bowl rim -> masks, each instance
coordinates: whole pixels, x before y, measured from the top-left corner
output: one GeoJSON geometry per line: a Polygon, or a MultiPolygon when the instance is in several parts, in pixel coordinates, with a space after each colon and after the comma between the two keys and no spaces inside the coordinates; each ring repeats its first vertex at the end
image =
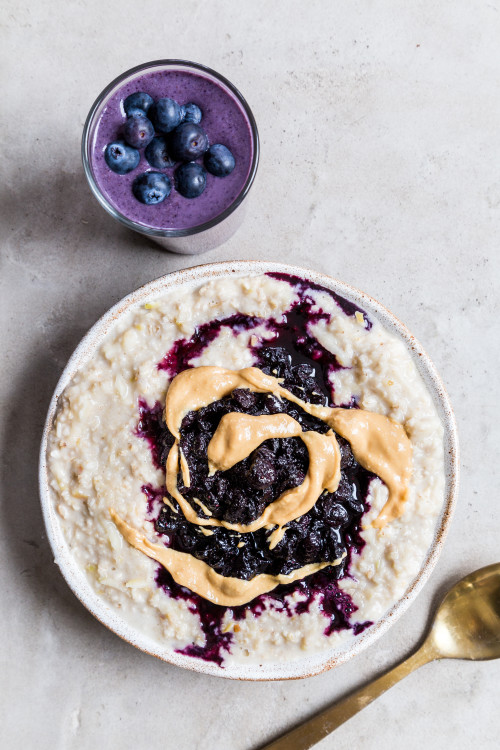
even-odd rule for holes
{"type": "Polygon", "coordinates": [[[41,440],[39,467],[39,489],[43,516],[54,559],[70,588],[80,601],[102,624],[135,647],[168,663],[197,672],[233,679],[262,681],[267,680],[295,679],[319,674],[351,659],[384,634],[389,628],[410,606],[430,576],[443,547],[457,501],[459,478],[459,448],[456,422],[447,392],[435,367],[423,348],[402,322],[375,299],[352,286],[320,272],[284,263],[256,260],[241,260],[210,263],[189,267],[158,277],[126,295],[97,320],[77,346],[64,368],[51,398],[41,440]],[[214,663],[177,653],[173,649],[164,647],[123,619],[92,588],[83,571],[77,566],[64,537],[49,486],[47,460],[48,439],[57,410],[59,397],[76,373],[94,354],[111,328],[130,308],[153,299],[171,289],[186,286],[186,291],[216,278],[239,276],[255,276],[267,272],[289,273],[322,285],[359,305],[403,341],[431,395],[444,428],[445,491],[443,504],[432,543],[428,549],[418,572],[400,599],[371,627],[345,644],[292,661],[263,664],[230,664],[222,668],[214,663]]]}

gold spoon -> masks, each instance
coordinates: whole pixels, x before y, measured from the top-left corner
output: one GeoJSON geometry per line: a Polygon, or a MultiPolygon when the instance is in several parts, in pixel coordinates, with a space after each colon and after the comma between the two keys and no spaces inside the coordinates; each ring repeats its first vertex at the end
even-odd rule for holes
{"type": "Polygon", "coordinates": [[[487,660],[500,658],[500,563],[496,563],[470,574],[454,585],[445,597],[437,611],[431,628],[421,647],[410,657],[388,672],[284,735],[265,747],[261,750],[308,750],[380,695],[420,666],[437,659],[447,658],[477,660],[487,660]]]}

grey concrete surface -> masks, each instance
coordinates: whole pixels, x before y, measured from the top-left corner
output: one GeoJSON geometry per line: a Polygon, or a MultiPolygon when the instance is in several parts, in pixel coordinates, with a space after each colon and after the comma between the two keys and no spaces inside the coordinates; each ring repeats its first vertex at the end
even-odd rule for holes
{"type": "MultiPolygon", "coordinates": [[[[422,635],[431,607],[448,585],[469,571],[500,559],[499,451],[499,374],[500,96],[500,7],[493,2],[438,1],[264,2],[129,0],[30,3],[4,0],[0,24],[1,98],[0,272],[2,377],[0,381],[2,466],[0,520],[1,639],[0,658],[1,748],[47,749],[134,748],[190,750],[250,750],[379,673],[409,652],[422,635]],[[307,681],[265,684],[233,683],[175,669],[133,649],[94,620],[73,596],[54,565],[43,527],[37,492],[37,451],[48,402],[63,365],[83,334],[108,307],[138,285],[165,273],[194,263],[236,258],[282,259],[323,271],[365,290],[388,306],[424,344],[444,379],[456,411],[462,446],[462,479],[459,503],[445,547],[433,576],[409,611],[379,642],[350,663],[307,681]],[[83,121],[94,98],[113,77],[137,63],[163,57],[191,58],[218,69],[239,87],[253,107],[262,139],[261,165],[244,226],[227,244],[196,259],[172,255],[117,226],[96,203],[86,185],[78,154],[83,121]]],[[[321,743],[322,750],[383,749],[498,748],[500,725],[497,703],[500,663],[443,662],[427,665],[321,743]]]]}

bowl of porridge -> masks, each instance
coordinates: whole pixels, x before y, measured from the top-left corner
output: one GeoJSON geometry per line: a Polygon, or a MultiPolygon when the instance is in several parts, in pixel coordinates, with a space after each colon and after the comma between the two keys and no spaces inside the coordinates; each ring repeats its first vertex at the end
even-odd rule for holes
{"type": "Polygon", "coordinates": [[[346,661],[383,634],[414,599],[435,565],[451,519],[458,484],[458,443],[452,410],[439,376],[421,346],[392,314],[364,293],[320,273],[279,263],[240,261],[199,266],[163,276],[127,296],[98,321],[77,348],[61,376],[49,408],[40,454],[40,486],[43,512],[56,563],[77,597],[102,623],[135,646],[170,663],[217,676],[244,679],[283,679],[312,675],[346,661]]]}

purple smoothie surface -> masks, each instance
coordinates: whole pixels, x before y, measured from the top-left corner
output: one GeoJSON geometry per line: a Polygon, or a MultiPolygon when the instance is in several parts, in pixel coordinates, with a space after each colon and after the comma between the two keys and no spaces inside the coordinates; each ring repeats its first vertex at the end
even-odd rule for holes
{"type": "MultiPolygon", "coordinates": [[[[242,191],[250,171],[254,152],[254,145],[250,123],[241,105],[233,95],[219,84],[200,73],[174,69],[160,70],[154,69],[127,82],[114,92],[105,105],[100,115],[93,134],[91,165],[94,177],[101,191],[114,208],[129,219],[154,229],[185,229],[198,226],[216,217],[229,207],[242,191]],[[202,109],[203,115],[201,125],[208,135],[210,144],[222,143],[228,147],[234,155],[236,164],[232,173],[221,179],[208,173],[205,191],[199,197],[192,199],[183,198],[174,188],[168,198],[158,205],[143,205],[132,194],[132,183],[139,174],[152,170],[144,155],[144,150],[140,150],[141,158],[137,168],[123,176],[111,171],[104,159],[104,150],[109,143],[118,140],[126,120],[123,108],[123,101],[128,95],[142,90],[154,98],[169,97],[175,99],[181,105],[192,101],[202,109]]],[[[173,181],[174,167],[162,171],[173,181]]]]}
{"type": "MultiPolygon", "coordinates": [[[[341,481],[335,494],[324,491],[311,511],[287,525],[289,530],[274,550],[270,552],[265,529],[242,536],[246,546],[238,548],[239,535],[217,527],[208,538],[186,521],[175,500],[169,498],[177,513],[163,503],[166,487],[142,487],[148,501],[148,515],[165,546],[192,554],[224,575],[248,579],[261,573],[287,573],[308,563],[335,559],[346,553],[344,561],[296,582],[280,586],[244,605],[231,608],[215,605],[176,583],[165,569],[159,565],[156,581],[168,596],[186,601],[191,612],[198,615],[205,638],[204,646],[189,644],[181,653],[223,665],[225,653],[231,652],[233,632],[221,632],[227,612],[235,623],[249,616],[258,618],[268,609],[279,610],[289,617],[309,611],[312,606],[317,606],[325,618],[325,636],[341,630],[351,630],[354,635],[361,633],[372,622],[350,623],[350,617],[357,609],[349,596],[339,588],[338,579],[348,575],[352,555],[362,552],[364,541],[360,533],[362,517],[369,507],[368,494],[372,475],[355,461],[348,443],[339,437],[341,452],[341,481]]],[[[286,488],[302,483],[308,464],[308,456],[298,438],[267,441],[237,466],[212,478],[207,477],[206,447],[223,414],[236,410],[255,414],[287,412],[300,421],[304,428],[325,432],[326,426],[290,402],[240,389],[206,408],[187,414],[181,426],[181,444],[189,465],[194,494],[202,499],[216,517],[245,523],[254,518],[286,488]],[[277,467],[262,487],[259,481],[258,470],[268,462],[277,467]]],[[[265,324],[274,335],[271,339],[259,339],[252,349],[255,366],[284,378],[284,386],[307,401],[333,405],[333,389],[329,375],[341,367],[334,356],[317,341],[309,326],[331,317],[316,304],[312,291],[327,293],[345,314],[353,315],[360,309],[327,289],[281,273],[279,279],[290,283],[297,292],[297,299],[280,319],[265,319],[238,314],[208,322],[197,329],[191,338],[177,340],[157,366],[173,376],[193,366],[191,362],[217,337],[223,327],[231,329],[235,335],[265,324]]],[[[164,404],[149,405],[141,398],[136,434],[148,441],[154,465],[163,470],[173,439],[163,419],[164,404]]],[[[178,475],[179,490],[189,502],[192,494],[178,475]]],[[[368,329],[372,324],[365,314],[365,325],[368,329]]]]}

